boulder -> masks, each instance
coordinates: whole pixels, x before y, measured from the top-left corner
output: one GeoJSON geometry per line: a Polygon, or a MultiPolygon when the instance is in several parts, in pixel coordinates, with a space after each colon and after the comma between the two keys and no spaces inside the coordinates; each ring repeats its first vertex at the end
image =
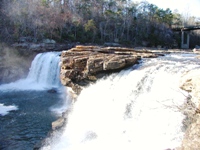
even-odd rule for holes
{"type": "Polygon", "coordinates": [[[48,93],[57,93],[57,90],[54,88],[47,90],[48,93]]]}
{"type": "Polygon", "coordinates": [[[65,122],[65,118],[64,117],[60,117],[60,118],[53,122],[52,123],[52,128],[53,130],[60,129],[62,126],[63,128],[63,126],[65,122]]]}

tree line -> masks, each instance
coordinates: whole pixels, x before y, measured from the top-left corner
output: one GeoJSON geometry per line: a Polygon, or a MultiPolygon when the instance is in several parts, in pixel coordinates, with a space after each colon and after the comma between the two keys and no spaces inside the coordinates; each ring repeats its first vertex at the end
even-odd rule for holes
{"type": "MultiPolygon", "coordinates": [[[[102,44],[107,43],[116,43],[133,46],[156,46],[160,45],[168,47],[172,47],[180,43],[180,37],[178,33],[172,32],[171,27],[178,27],[186,25],[197,25],[199,21],[197,18],[183,15],[176,11],[173,12],[169,9],[162,9],[153,4],[146,2],[134,2],[130,0],[0,0],[0,37],[1,41],[17,42],[22,37],[30,37],[30,41],[37,42],[47,38],[53,39],[59,42],[69,42],[92,43],[102,44]]],[[[199,41],[199,31],[193,31],[192,35],[193,41],[199,41]]]]}

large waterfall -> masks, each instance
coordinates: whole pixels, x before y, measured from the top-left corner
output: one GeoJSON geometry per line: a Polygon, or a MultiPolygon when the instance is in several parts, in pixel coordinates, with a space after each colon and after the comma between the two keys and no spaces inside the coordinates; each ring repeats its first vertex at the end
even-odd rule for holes
{"type": "Polygon", "coordinates": [[[184,127],[183,122],[184,116],[179,109],[181,105],[185,102],[187,94],[179,88],[179,81],[183,73],[189,70],[199,67],[200,63],[190,54],[173,54],[153,59],[143,59],[140,64],[116,74],[111,75],[100,80],[96,83],[91,85],[83,90],[74,104],[72,111],[69,115],[67,123],[62,131],[50,138],[46,140],[46,144],[41,150],[127,150],[162,150],[170,148],[172,149],[180,146],[184,133],[184,127]]]}
{"type": "Polygon", "coordinates": [[[33,61],[31,65],[29,73],[26,79],[22,79],[15,82],[3,85],[0,86],[0,90],[40,90],[48,88],[56,87],[60,86],[59,73],[60,68],[59,66],[60,56],[60,52],[47,52],[45,53],[41,53],[36,56],[33,61]]]}

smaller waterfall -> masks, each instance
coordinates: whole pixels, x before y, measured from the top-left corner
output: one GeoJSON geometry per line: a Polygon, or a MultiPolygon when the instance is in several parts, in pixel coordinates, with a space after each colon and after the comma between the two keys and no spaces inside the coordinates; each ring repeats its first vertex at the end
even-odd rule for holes
{"type": "Polygon", "coordinates": [[[18,81],[7,84],[2,85],[0,86],[0,90],[40,90],[47,89],[51,88],[58,87],[61,85],[59,78],[59,72],[60,68],[59,66],[60,56],[60,52],[47,52],[45,53],[41,53],[36,56],[33,61],[31,65],[29,73],[27,77],[27,78],[19,80],[18,81]]]}
{"type": "Polygon", "coordinates": [[[36,56],[32,63],[29,74],[28,75],[27,79],[37,83],[49,86],[58,86],[60,85],[59,76],[59,71],[60,69],[58,64],[59,64],[60,59],[59,55],[60,53],[53,52],[50,52],[46,53],[41,53],[36,56]]]}

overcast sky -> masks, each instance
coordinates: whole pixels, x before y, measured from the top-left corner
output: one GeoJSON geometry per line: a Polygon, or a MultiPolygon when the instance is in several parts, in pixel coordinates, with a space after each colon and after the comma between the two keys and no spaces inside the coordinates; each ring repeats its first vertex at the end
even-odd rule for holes
{"type": "MultiPolygon", "coordinates": [[[[200,0],[146,0],[147,1],[150,3],[157,5],[159,8],[163,8],[164,9],[169,8],[173,11],[172,12],[176,9],[182,14],[189,13],[191,16],[200,17],[200,0]]],[[[137,2],[143,1],[145,0],[134,0],[132,1],[139,1],[137,2]]]]}

